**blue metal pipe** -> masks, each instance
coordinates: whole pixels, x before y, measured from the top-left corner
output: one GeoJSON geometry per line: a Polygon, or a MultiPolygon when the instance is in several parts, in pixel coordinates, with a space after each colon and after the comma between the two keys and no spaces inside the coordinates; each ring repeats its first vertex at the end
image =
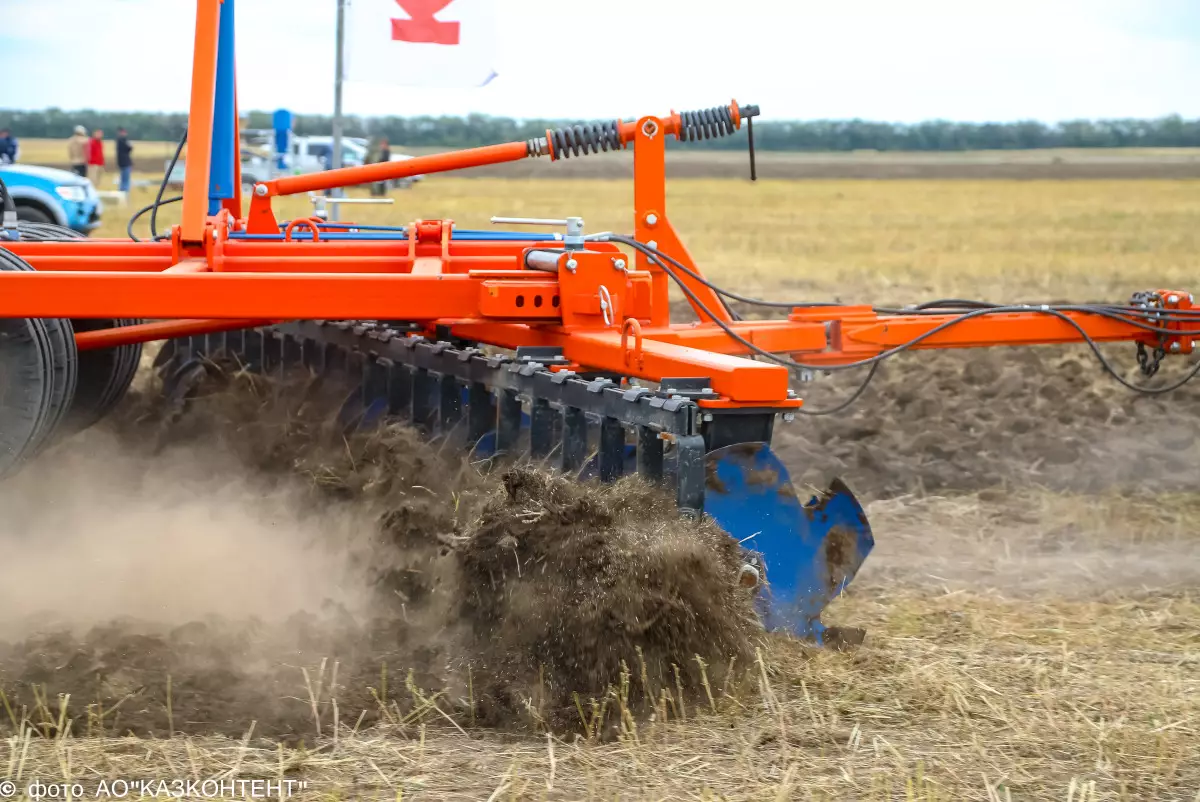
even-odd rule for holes
{"type": "MultiPolygon", "coordinates": [[[[453,231],[451,237],[452,241],[484,241],[540,243],[549,241],[548,239],[534,237],[525,232],[465,231],[453,231]]],[[[321,229],[320,240],[404,241],[408,236],[404,230],[380,232],[371,231],[353,232],[340,232],[321,229]]],[[[284,241],[284,234],[249,234],[239,233],[230,233],[229,240],[278,241],[284,241]]],[[[312,240],[312,231],[301,229],[293,232],[292,240],[312,240]]]]}
{"type": "Polygon", "coordinates": [[[234,194],[235,160],[237,156],[236,138],[235,63],[234,10],[235,0],[223,0],[220,12],[210,168],[209,197],[209,214],[216,214],[220,209],[222,200],[232,198],[234,194]]]}

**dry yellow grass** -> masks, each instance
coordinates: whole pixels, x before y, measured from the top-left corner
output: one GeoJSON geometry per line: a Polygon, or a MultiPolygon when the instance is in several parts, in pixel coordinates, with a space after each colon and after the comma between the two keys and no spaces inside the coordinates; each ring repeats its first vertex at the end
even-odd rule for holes
{"type": "MultiPolygon", "coordinates": [[[[66,139],[22,138],[18,130],[17,134],[20,147],[20,163],[61,166],[68,162],[68,145],[66,139]]],[[[139,159],[152,158],[160,158],[167,161],[174,152],[177,143],[134,140],[134,152],[139,159]]],[[[115,144],[116,130],[105,130],[105,157],[110,168],[115,168],[115,144]]]]}
{"type": "MultiPolygon", "coordinates": [[[[1010,300],[1037,298],[1121,301],[1133,289],[1194,284],[1194,255],[1200,251],[1200,181],[758,181],[683,179],[669,183],[669,214],[697,262],[708,275],[733,289],[801,300],[908,302],[940,296],[1010,300]]],[[[487,228],[490,215],[583,216],[589,230],[632,230],[631,183],[621,180],[513,180],[433,177],[409,191],[393,192],[394,205],[344,207],[344,215],[365,223],[403,224],[415,218],[452,218],[460,227],[487,228]]],[[[109,207],[101,236],[123,236],[128,212],[154,199],[150,188],[134,191],[129,211],[109,207]]],[[[312,206],[305,196],[277,201],[277,212],[283,220],[311,214],[312,206]]],[[[159,221],[177,221],[178,205],[164,209],[159,221]]]]}

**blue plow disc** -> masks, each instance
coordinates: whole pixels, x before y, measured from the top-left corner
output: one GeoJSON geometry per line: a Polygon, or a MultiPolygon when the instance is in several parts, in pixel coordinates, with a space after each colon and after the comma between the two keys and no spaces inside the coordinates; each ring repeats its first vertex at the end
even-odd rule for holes
{"type": "Polygon", "coordinates": [[[825,626],[819,621],[823,609],[853,578],[875,543],[864,512],[851,491],[837,479],[828,490],[802,505],[786,469],[766,443],[742,443],[709,452],[705,511],[756,557],[766,585],[760,597],[760,612],[767,630],[786,630],[800,637],[824,643],[825,626]]]}

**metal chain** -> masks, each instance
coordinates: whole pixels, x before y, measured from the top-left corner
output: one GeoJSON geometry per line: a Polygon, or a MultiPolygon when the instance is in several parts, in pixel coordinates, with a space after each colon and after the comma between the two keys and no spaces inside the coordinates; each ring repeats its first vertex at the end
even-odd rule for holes
{"type": "Polygon", "coordinates": [[[1160,343],[1154,350],[1152,359],[1143,342],[1137,342],[1137,360],[1142,374],[1148,377],[1155,375],[1159,368],[1162,360],[1165,356],[1165,351],[1160,343]]]}

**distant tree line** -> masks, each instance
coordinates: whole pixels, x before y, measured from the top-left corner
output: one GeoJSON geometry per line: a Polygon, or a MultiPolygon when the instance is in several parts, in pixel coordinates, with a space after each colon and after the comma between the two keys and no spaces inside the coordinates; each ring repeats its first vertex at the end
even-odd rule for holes
{"type": "MultiPolygon", "coordinates": [[[[1200,119],[1188,120],[1176,115],[1153,119],[1076,120],[1050,124],[1033,121],[1005,123],[966,123],[938,120],[909,124],[856,120],[762,121],[755,124],[755,147],[773,151],[948,151],[1059,148],[1169,147],[1200,147],[1200,119]]],[[[581,120],[522,120],[473,114],[465,117],[362,117],[354,116],[344,119],[346,135],[372,138],[387,137],[394,146],[459,148],[541,136],[546,129],[585,122],[581,120]]],[[[68,138],[76,125],[104,129],[107,136],[124,126],[132,138],[153,141],[175,141],[185,132],[187,115],[180,113],[69,111],[54,108],[37,111],[0,110],[0,126],[8,125],[18,138],[68,138]]],[[[298,115],[293,126],[300,135],[329,135],[332,126],[330,116],[298,115]]],[[[745,148],[745,132],[697,145],[715,149],[745,148]]],[[[243,116],[243,127],[268,129],[273,126],[270,112],[253,111],[243,116]]]]}

